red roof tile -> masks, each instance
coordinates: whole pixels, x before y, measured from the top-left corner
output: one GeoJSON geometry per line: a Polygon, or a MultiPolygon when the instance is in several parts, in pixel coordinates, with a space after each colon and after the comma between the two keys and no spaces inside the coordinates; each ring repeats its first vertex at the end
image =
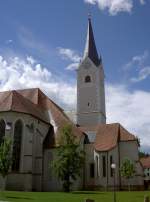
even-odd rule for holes
{"type": "Polygon", "coordinates": [[[43,113],[41,109],[37,107],[38,106],[33,103],[29,101],[31,100],[26,99],[20,94],[16,91],[15,90],[13,91],[9,91],[5,93],[0,93],[0,110],[1,112],[8,111],[12,111],[24,113],[32,115],[37,118],[45,122],[49,123],[49,121],[45,114],[46,113],[43,113]]]}
{"type": "Polygon", "coordinates": [[[98,128],[95,141],[94,146],[97,151],[107,151],[112,149],[117,146],[118,142],[121,141],[137,141],[136,137],[135,136],[131,134],[126,130],[118,123],[113,123],[115,124],[100,124],[98,128]]]}
{"type": "Polygon", "coordinates": [[[33,89],[28,89],[12,91],[0,92],[0,111],[14,111],[29,114],[34,116],[41,120],[50,124],[51,121],[50,118],[53,119],[57,127],[57,132],[55,135],[57,136],[60,132],[62,128],[65,124],[71,124],[73,129],[73,132],[80,140],[83,135],[83,133],[77,128],[75,124],[73,124],[71,120],[67,117],[62,108],[60,107],[45,95],[40,89],[36,88],[31,88],[33,89]],[[48,116],[48,113],[50,113],[51,117],[48,116]]]}

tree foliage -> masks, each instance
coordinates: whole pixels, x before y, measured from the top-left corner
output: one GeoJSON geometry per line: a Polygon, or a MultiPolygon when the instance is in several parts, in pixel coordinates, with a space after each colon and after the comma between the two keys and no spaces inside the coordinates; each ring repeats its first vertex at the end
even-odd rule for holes
{"type": "Polygon", "coordinates": [[[0,173],[4,179],[7,175],[12,162],[11,157],[11,146],[12,142],[10,138],[8,138],[4,137],[4,139],[0,146],[0,173]]]}
{"type": "Polygon", "coordinates": [[[149,157],[150,155],[149,153],[144,152],[140,151],[139,154],[140,159],[141,158],[145,157],[149,157]]]}
{"type": "Polygon", "coordinates": [[[63,185],[64,191],[69,192],[70,190],[70,188],[74,181],[77,180],[77,177],[80,176],[82,167],[83,167],[84,161],[84,152],[81,148],[79,143],[78,143],[77,139],[73,133],[72,131],[72,127],[71,125],[67,125],[63,127],[60,138],[59,143],[59,148],[57,148],[55,161],[54,159],[52,166],[54,171],[56,175],[63,183],[63,185]]]}
{"type": "Polygon", "coordinates": [[[126,158],[127,159],[124,159],[121,165],[121,170],[120,168],[121,176],[127,179],[128,180],[129,188],[130,191],[130,179],[134,177],[135,173],[135,168],[134,164],[131,160],[126,158]]]}

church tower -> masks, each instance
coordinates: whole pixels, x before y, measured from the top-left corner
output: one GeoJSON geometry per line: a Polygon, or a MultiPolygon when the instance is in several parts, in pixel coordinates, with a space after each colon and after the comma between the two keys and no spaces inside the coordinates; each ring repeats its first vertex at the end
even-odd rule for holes
{"type": "Polygon", "coordinates": [[[100,123],[106,123],[105,102],[105,98],[104,77],[104,72],[101,57],[98,55],[95,43],[93,31],[92,27],[91,18],[89,18],[88,21],[88,27],[86,43],[83,57],[81,62],[77,71],[77,124],[81,126],[94,126],[100,123]]]}

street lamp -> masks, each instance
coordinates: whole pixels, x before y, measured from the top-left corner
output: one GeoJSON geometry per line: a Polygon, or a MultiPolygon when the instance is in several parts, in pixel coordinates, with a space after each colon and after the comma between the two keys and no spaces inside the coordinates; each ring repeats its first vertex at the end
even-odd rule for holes
{"type": "Polygon", "coordinates": [[[114,184],[114,202],[116,202],[116,195],[115,182],[115,174],[116,164],[114,163],[111,164],[111,169],[113,170],[114,184]]]}

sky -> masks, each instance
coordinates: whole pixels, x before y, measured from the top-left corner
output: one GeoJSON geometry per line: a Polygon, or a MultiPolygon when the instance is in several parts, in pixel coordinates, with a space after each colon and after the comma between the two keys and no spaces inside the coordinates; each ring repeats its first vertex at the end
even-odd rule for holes
{"type": "Polygon", "coordinates": [[[107,119],[107,123],[119,122],[131,132],[140,138],[142,151],[150,152],[150,54],[150,0],[63,0],[59,1],[41,0],[0,0],[1,5],[0,8],[0,91],[15,89],[38,87],[42,89],[47,95],[67,111],[75,112],[76,106],[76,70],[83,54],[85,43],[87,27],[88,12],[92,17],[92,22],[97,49],[102,58],[105,74],[106,103],[107,119]]]}

